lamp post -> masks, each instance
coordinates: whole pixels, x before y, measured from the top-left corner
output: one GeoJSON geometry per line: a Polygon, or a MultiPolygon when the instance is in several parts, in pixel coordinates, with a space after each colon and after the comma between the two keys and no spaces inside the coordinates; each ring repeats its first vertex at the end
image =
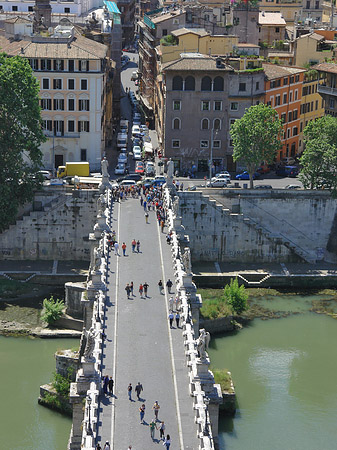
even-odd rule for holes
{"type": "Polygon", "coordinates": [[[87,435],[91,436],[93,435],[93,431],[91,425],[91,406],[92,400],[90,396],[91,395],[87,395],[86,399],[88,404],[88,420],[87,431],[87,435]]]}
{"type": "Polygon", "coordinates": [[[210,434],[208,422],[208,408],[210,401],[209,397],[206,396],[204,399],[204,402],[206,406],[205,413],[205,422],[204,433],[203,431],[204,436],[210,436],[210,434]]]}
{"type": "Polygon", "coordinates": [[[210,152],[209,170],[209,180],[211,184],[212,175],[212,171],[213,157],[213,141],[214,127],[212,127],[211,132],[210,152]]]}

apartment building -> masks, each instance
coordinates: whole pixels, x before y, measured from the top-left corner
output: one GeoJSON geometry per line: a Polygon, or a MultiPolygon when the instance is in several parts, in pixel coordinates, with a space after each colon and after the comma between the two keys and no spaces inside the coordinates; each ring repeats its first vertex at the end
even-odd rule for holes
{"type": "Polygon", "coordinates": [[[259,0],[258,4],[260,11],[271,12],[276,12],[281,13],[287,24],[288,25],[293,25],[295,21],[299,18],[303,0],[259,0]]]}
{"type": "Polygon", "coordinates": [[[5,23],[6,36],[0,36],[0,48],[10,56],[18,55],[27,58],[40,85],[40,89],[42,124],[47,140],[41,147],[43,155],[43,164],[46,169],[53,169],[63,164],[67,161],[89,161],[92,170],[98,170],[105,147],[105,139],[104,132],[106,99],[111,93],[105,89],[110,69],[110,64],[107,55],[108,47],[102,44],[86,38],[77,33],[72,25],[58,25],[50,36],[37,33],[17,39],[13,39],[12,34],[16,35],[16,26],[20,25],[21,19],[16,20],[11,19],[5,23]]]}
{"type": "Polygon", "coordinates": [[[333,63],[322,63],[313,67],[313,69],[317,70],[319,74],[318,92],[321,96],[324,102],[325,114],[328,114],[337,117],[337,64],[333,63]]]}
{"type": "Polygon", "coordinates": [[[286,22],[281,13],[269,12],[263,11],[259,13],[258,27],[259,25],[259,42],[263,42],[268,44],[268,46],[274,45],[275,41],[285,40],[286,22]]]}
{"type": "Polygon", "coordinates": [[[299,146],[300,126],[301,120],[300,115],[301,111],[302,91],[305,69],[292,67],[278,66],[274,64],[263,64],[265,75],[265,103],[275,109],[283,123],[284,133],[283,131],[282,146],[276,158],[278,162],[284,157],[295,157],[299,152],[299,146]]]}
{"type": "Polygon", "coordinates": [[[334,53],[334,46],[336,45],[336,41],[326,39],[324,36],[315,32],[310,32],[310,33],[302,35],[296,38],[294,42],[295,58],[294,62],[296,66],[303,67],[307,64],[314,65],[312,64],[317,64],[333,57],[334,53]]]}

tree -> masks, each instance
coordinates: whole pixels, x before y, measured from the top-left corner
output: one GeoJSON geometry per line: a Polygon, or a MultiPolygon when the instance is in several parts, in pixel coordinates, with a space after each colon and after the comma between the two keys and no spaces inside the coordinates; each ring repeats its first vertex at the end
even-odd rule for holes
{"type": "Polygon", "coordinates": [[[305,149],[300,160],[302,167],[299,178],[300,178],[305,188],[326,188],[330,190],[334,196],[337,196],[337,119],[331,116],[325,116],[309,123],[304,129],[305,143],[305,149]]]}
{"type": "Polygon", "coordinates": [[[225,286],[224,291],[224,296],[227,304],[231,306],[232,310],[237,314],[241,314],[245,310],[247,309],[247,305],[248,295],[245,289],[244,285],[239,286],[237,277],[236,279],[231,279],[230,284],[225,286]]]}
{"type": "Polygon", "coordinates": [[[53,296],[51,296],[50,299],[45,298],[43,302],[43,311],[41,317],[48,325],[51,325],[62,316],[64,307],[64,303],[62,300],[58,299],[54,300],[53,296]]]}
{"type": "Polygon", "coordinates": [[[41,166],[42,154],[40,148],[41,143],[46,140],[41,128],[41,119],[38,94],[39,94],[39,86],[27,59],[18,56],[10,57],[3,53],[0,56],[0,209],[2,213],[0,217],[0,231],[15,219],[19,206],[32,199],[36,189],[41,185],[42,179],[37,173],[41,166]]]}
{"type": "Polygon", "coordinates": [[[235,161],[240,160],[244,161],[247,167],[248,172],[250,176],[250,188],[253,188],[253,175],[263,160],[270,164],[274,159],[277,152],[281,147],[280,135],[283,129],[281,121],[278,116],[277,112],[270,107],[261,103],[247,109],[243,117],[235,121],[231,127],[230,132],[234,145],[233,158],[235,161]]]}

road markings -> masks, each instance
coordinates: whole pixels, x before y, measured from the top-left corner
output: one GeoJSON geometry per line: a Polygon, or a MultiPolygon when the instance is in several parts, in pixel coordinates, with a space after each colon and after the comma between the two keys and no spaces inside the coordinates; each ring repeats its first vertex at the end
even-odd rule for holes
{"type": "MultiPolygon", "coordinates": [[[[175,394],[178,425],[178,430],[181,450],[184,450],[183,434],[182,432],[181,417],[179,403],[177,383],[175,363],[174,359],[172,337],[171,330],[169,324],[168,317],[169,313],[168,304],[167,291],[165,287],[165,296],[166,316],[166,320],[168,329],[169,337],[170,350],[172,370],[175,394]]],[[[164,266],[163,259],[162,247],[161,242],[161,236],[160,227],[157,223],[157,230],[159,242],[159,246],[161,263],[164,284],[166,279],[164,266]]]]}

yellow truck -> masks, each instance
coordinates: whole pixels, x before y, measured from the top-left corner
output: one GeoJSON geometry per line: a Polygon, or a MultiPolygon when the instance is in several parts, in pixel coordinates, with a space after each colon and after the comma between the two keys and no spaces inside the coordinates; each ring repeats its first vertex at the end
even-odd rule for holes
{"type": "Polygon", "coordinates": [[[76,176],[83,177],[88,177],[90,173],[90,171],[89,162],[66,162],[66,166],[59,166],[57,170],[57,178],[72,177],[76,176]]]}

